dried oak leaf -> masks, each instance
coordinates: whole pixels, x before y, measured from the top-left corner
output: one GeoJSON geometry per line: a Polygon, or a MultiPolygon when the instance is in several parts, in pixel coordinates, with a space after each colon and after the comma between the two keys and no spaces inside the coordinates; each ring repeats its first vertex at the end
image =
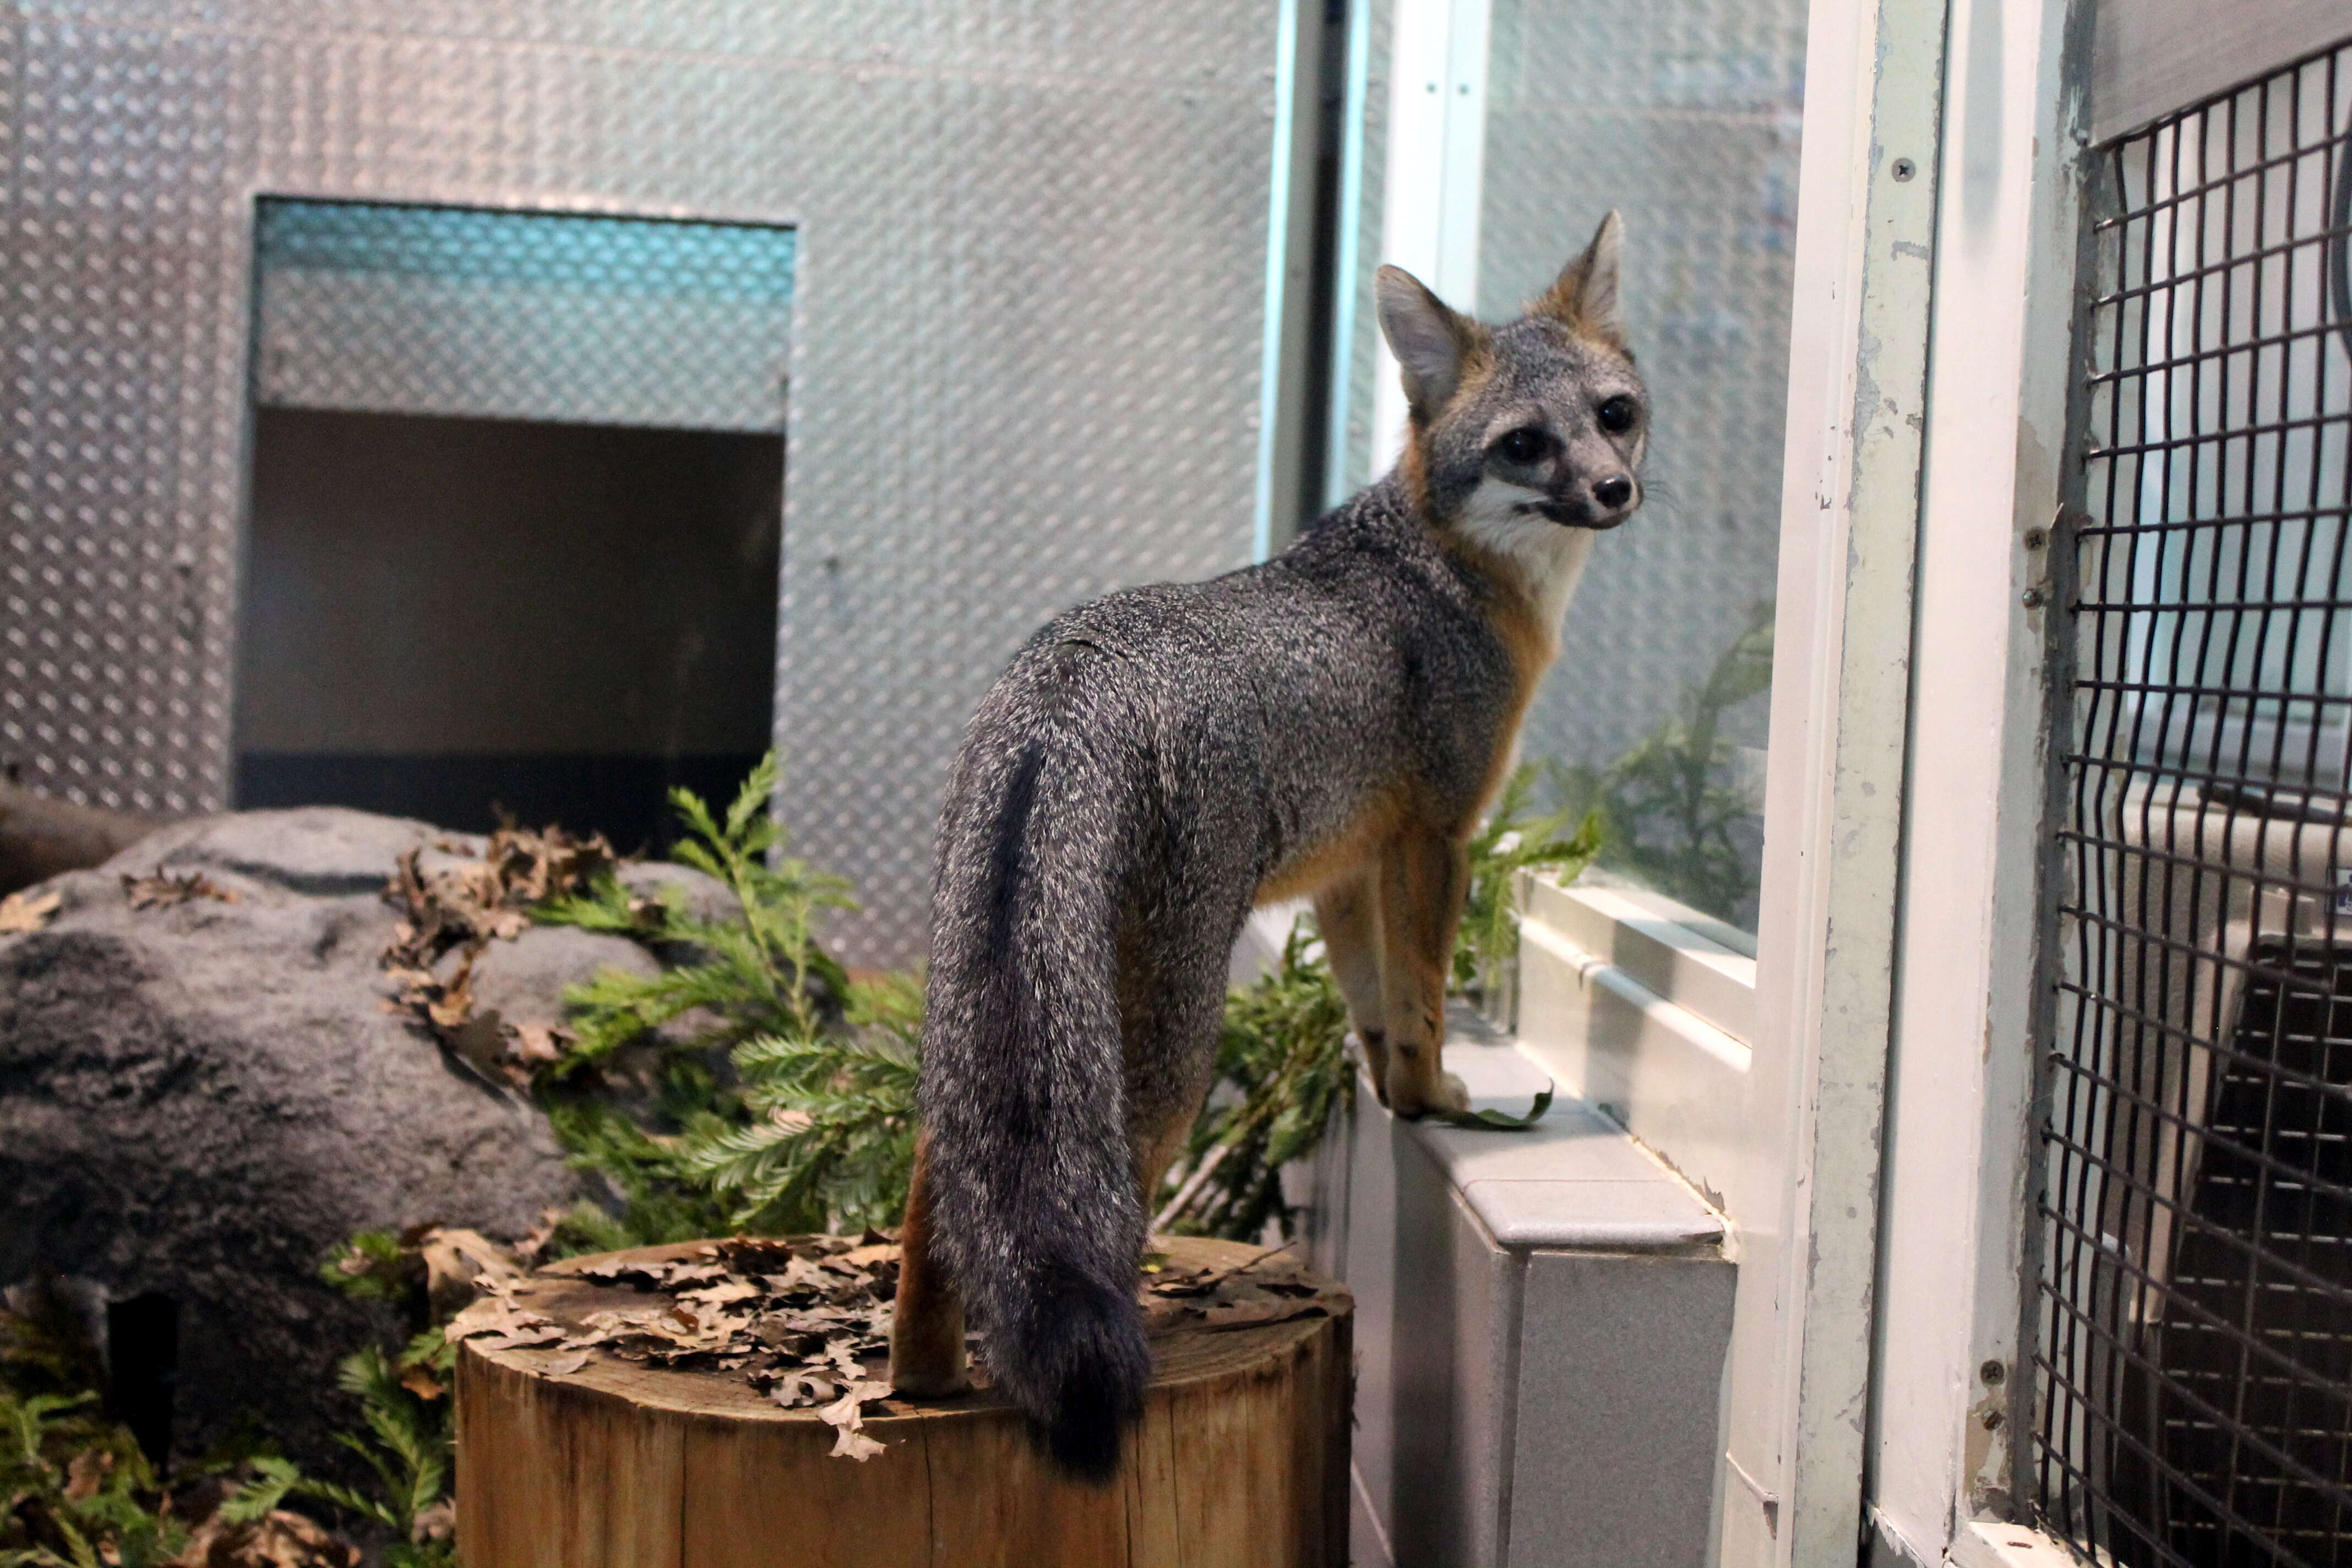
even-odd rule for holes
{"type": "Polygon", "coordinates": [[[512,1026],[511,1054],[527,1068],[551,1064],[560,1060],[576,1037],[572,1032],[556,1026],[528,1024],[512,1026]]]}
{"type": "Polygon", "coordinates": [[[201,872],[170,874],[159,865],[152,874],[143,878],[122,873],[119,880],[132,910],[168,907],[201,899],[223,902],[240,902],[238,894],[217,884],[201,872]]]}
{"type": "Polygon", "coordinates": [[[852,1383],[835,1402],[818,1410],[818,1419],[836,1427],[836,1442],[829,1457],[846,1457],[863,1462],[884,1451],[886,1445],[863,1434],[863,1405],[888,1397],[893,1391],[887,1382],[860,1381],[852,1383]]]}
{"type": "MultiPolygon", "coordinates": [[[[579,892],[617,860],[602,836],[578,840],[553,827],[536,833],[509,825],[493,833],[478,857],[425,869],[421,847],[401,855],[383,896],[404,914],[381,961],[398,986],[395,1010],[407,1012],[432,1029],[446,1048],[489,1081],[528,1088],[535,1070],[559,1058],[572,1037],[558,1028],[517,1029],[490,1016],[476,1018],[469,982],[473,963],[492,941],[516,939],[530,927],[530,908],[545,900],[579,892]],[[455,967],[446,982],[436,977],[454,952],[455,967]]],[[[444,840],[433,847],[445,856],[464,855],[468,846],[444,840]]]]}
{"type": "Polygon", "coordinates": [[[755,1387],[765,1384],[769,1397],[777,1405],[787,1409],[816,1405],[832,1400],[839,1391],[836,1381],[821,1371],[800,1368],[775,1373],[763,1373],[754,1377],[755,1387]]]}
{"type": "Polygon", "coordinates": [[[446,1340],[452,1342],[484,1336],[486,1349],[506,1349],[547,1342],[563,1338],[563,1331],[545,1315],[518,1307],[510,1298],[511,1286],[503,1281],[491,1281],[489,1291],[456,1315],[443,1331],[446,1340]]]}
{"type": "Polygon", "coordinates": [[[748,1279],[738,1278],[728,1278],[705,1286],[679,1292],[677,1299],[715,1310],[733,1303],[760,1298],[763,1293],[760,1286],[748,1279]]]}
{"type": "Polygon", "coordinates": [[[1323,1315],[1327,1310],[1315,1299],[1301,1300],[1267,1291],[1252,1289],[1234,1293],[1231,1299],[1222,1299],[1203,1309],[1202,1317],[1206,1327],[1214,1331],[1286,1321],[1295,1318],[1323,1315]]]}
{"type": "Polygon", "coordinates": [[[62,894],[55,890],[45,892],[24,890],[0,898],[0,937],[40,931],[55,917],[62,903],[62,894]]]}
{"type": "Polygon", "coordinates": [[[359,1549],[304,1516],[282,1509],[251,1523],[231,1523],[215,1514],[196,1526],[181,1555],[173,1560],[173,1568],[358,1568],[362,1559],[359,1549]]]}
{"type": "Polygon", "coordinates": [[[520,1279],[523,1271],[511,1253],[474,1229],[459,1227],[436,1227],[425,1232],[415,1243],[425,1274],[428,1299],[436,1314],[459,1312],[485,1281],[520,1279]]]}
{"type": "Polygon", "coordinates": [[[99,1449],[85,1449],[72,1456],[68,1464],[68,1478],[64,1494],[68,1500],[77,1501],[86,1500],[97,1495],[115,1466],[115,1456],[110,1452],[99,1449]]]}
{"type": "Polygon", "coordinates": [[[410,1538],[412,1543],[420,1545],[454,1540],[456,1528],[456,1506],[454,1499],[446,1499],[417,1512],[411,1522],[410,1538]]]}

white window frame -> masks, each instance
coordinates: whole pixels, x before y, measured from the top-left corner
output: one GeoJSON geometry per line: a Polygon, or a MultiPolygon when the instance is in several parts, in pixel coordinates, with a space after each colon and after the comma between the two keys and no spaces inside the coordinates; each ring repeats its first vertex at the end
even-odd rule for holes
{"type": "MultiPolygon", "coordinates": [[[[1741,1277],[1725,1403],[1725,1463],[1717,1483],[1718,1560],[1725,1564],[1852,1563],[1861,1509],[1862,1408],[1867,1387],[1877,1187],[1908,684],[1945,0],[1813,0],[1809,38],[1759,938],[1755,959],[1622,895],[1537,883],[1522,927],[1518,1026],[1523,1044],[1559,1072],[1564,1089],[1602,1104],[1725,1210],[1741,1277]]],[[[1475,309],[1488,0],[1396,0],[1381,253],[1475,309]]],[[[1374,470],[1400,447],[1404,416],[1393,362],[1382,352],[1375,382],[1374,470]]]]}
{"type": "Polygon", "coordinates": [[[2037,1531],[2010,1523],[2016,1396],[2020,1315],[2032,1290],[2026,1251],[2033,1155],[2045,821],[2053,795],[2046,610],[2053,539],[2068,475],[2081,188],[2083,14],[2065,0],[1952,0],[1944,138],[1919,559],[1912,751],[1905,795],[1906,834],[1882,1196],[1881,1260],[1868,1433],[1874,1568],[1953,1563],[1967,1568],[2053,1568],[2074,1559],[2037,1531]]]}

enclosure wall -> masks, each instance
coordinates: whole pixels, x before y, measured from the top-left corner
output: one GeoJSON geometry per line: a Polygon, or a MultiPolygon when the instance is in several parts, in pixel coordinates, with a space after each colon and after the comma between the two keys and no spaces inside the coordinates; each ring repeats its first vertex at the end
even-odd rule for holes
{"type": "Polygon", "coordinates": [[[797,228],[777,715],[798,849],[856,883],[866,910],[842,934],[853,958],[903,959],[919,944],[935,804],[962,723],[988,679],[1026,632],[1059,608],[1127,583],[1199,576],[1244,563],[1252,549],[1276,103],[1278,0],[1181,0],[1109,14],[1066,0],[944,0],[899,7],[464,0],[314,5],[278,1],[15,4],[0,11],[0,281],[8,431],[0,561],[0,761],[39,791],[146,811],[184,812],[226,805],[247,427],[256,199],[267,194],[787,224],[797,228]]]}

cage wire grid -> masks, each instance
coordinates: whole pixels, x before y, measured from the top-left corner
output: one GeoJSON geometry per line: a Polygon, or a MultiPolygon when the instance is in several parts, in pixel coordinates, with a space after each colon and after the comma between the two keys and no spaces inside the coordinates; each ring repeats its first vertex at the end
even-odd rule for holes
{"type": "Polygon", "coordinates": [[[2352,437],[2352,43],[2301,59],[2097,150],[2090,234],[2094,278],[2082,316],[2084,509],[2072,519],[2062,682],[2063,798],[2053,815],[2058,996],[2048,1059],[2032,1435],[2022,1459],[2039,1521],[2094,1561],[2160,1565],[2352,1564],[2352,590],[2347,450],[2352,437]]]}

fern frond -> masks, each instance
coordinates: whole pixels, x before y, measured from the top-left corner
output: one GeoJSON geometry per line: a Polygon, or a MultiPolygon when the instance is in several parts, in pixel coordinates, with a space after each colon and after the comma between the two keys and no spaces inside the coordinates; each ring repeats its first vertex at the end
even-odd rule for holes
{"type": "Polygon", "coordinates": [[[221,1518],[232,1523],[257,1523],[278,1508],[288,1494],[297,1489],[304,1479],[297,1465],[284,1458],[264,1456],[250,1461],[255,1477],[224,1500],[217,1510],[221,1518]]]}
{"type": "Polygon", "coordinates": [[[293,1493],[316,1499],[353,1516],[370,1521],[394,1531],[405,1530],[404,1524],[385,1502],[342,1484],[304,1475],[291,1488],[293,1493]]]}

